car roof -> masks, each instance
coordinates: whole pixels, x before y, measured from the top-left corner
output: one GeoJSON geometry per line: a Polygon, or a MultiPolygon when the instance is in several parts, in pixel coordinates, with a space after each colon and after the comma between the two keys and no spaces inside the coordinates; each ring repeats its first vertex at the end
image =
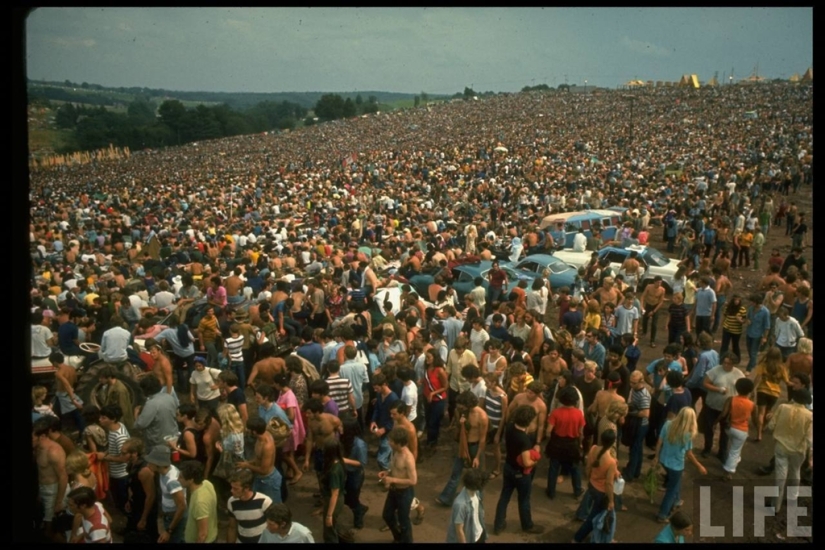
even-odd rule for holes
{"type": "Polygon", "coordinates": [[[517,263],[521,263],[527,261],[533,261],[541,263],[555,263],[560,262],[564,263],[560,259],[548,254],[535,254],[527,256],[517,263]]]}

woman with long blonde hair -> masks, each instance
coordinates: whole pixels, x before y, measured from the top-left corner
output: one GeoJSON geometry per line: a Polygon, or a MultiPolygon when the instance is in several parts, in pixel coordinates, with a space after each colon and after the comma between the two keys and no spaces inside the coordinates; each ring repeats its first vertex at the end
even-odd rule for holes
{"type": "Polygon", "coordinates": [[[683,407],[673,420],[666,421],[660,431],[653,462],[654,466],[660,463],[666,472],[666,492],[656,519],[661,523],[667,523],[672,512],[681,507],[682,503],[680,498],[681,480],[685,465],[685,458],[689,459],[703,475],[707,475],[707,470],[696,458],[692,452],[693,440],[697,432],[696,414],[693,408],[683,407]]]}
{"type": "Polygon", "coordinates": [[[84,486],[95,490],[97,485],[97,480],[95,475],[92,471],[89,458],[82,450],[74,450],[66,458],[65,465],[69,480],[69,486],[71,490],[84,486]]]}
{"type": "Polygon", "coordinates": [[[757,420],[756,424],[757,432],[756,442],[761,441],[764,424],[767,415],[774,407],[781,393],[781,383],[788,384],[789,380],[787,371],[783,363],[781,351],[778,347],[772,346],[765,354],[761,362],[757,365],[754,383],[756,390],[757,420]]]}
{"type": "Polygon", "coordinates": [[[228,453],[234,455],[239,460],[244,460],[244,434],[245,432],[242,420],[234,405],[228,404],[218,406],[217,413],[221,428],[221,441],[215,445],[221,453],[228,453]]]}

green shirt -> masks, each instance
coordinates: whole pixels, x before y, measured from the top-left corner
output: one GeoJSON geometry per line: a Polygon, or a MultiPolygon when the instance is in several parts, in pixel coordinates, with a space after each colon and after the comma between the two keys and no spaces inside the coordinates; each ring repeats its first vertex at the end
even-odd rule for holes
{"type": "Polygon", "coordinates": [[[341,462],[337,462],[332,466],[327,474],[322,478],[321,487],[321,494],[325,502],[328,502],[331,497],[333,490],[338,489],[339,493],[336,504],[335,511],[339,511],[344,502],[346,474],[341,462]]]}
{"type": "Polygon", "coordinates": [[[208,527],[207,536],[205,542],[210,543],[216,541],[218,534],[217,507],[217,498],[215,490],[211,482],[204,480],[203,484],[196,490],[189,495],[189,499],[188,516],[186,521],[184,539],[186,543],[194,543],[198,541],[198,519],[208,518],[208,527]]]}

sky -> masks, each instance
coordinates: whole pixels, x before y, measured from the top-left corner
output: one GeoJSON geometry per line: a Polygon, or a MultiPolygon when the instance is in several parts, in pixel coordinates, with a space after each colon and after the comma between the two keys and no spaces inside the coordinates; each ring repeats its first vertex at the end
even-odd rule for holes
{"type": "Polygon", "coordinates": [[[470,87],[476,91],[511,92],[537,84],[616,87],[632,79],[678,81],[683,74],[696,74],[704,82],[718,73],[717,80],[748,77],[758,67],[758,75],[770,78],[788,78],[813,66],[813,9],[805,8],[416,8],[41,8],[31,12],[25,24],[27,78],[38,80],[85,82],[114,87],[143,87],[182,91],[240,92],[332,92],[383,91],[409,93],[452,94],[470,87]]]}

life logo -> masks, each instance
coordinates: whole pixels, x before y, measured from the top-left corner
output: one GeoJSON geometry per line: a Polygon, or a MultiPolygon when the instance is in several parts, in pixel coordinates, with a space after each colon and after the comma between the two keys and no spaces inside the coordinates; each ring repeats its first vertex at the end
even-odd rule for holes
{"type": "Polygon", "coordinates": [[[693,495],[694,505],[694,542],[731,542],[812,541],[812,486],[789,480],[781,495],[779,486],[766,480],[733,480],[729,481],[699,480],[694,481],[693,495]]]}

